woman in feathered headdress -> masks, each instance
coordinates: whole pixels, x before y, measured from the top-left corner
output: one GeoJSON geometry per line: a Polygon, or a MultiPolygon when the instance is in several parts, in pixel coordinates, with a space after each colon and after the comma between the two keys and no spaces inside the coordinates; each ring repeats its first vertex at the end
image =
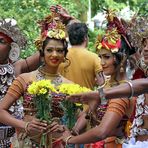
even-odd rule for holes
{"type": "MultiPolygon", "coordinates": [[[[125,141],[119,141],[124,144],[121,146],[124,148],[132,148],[147,147],[148,143],[147,141],[148,137],[147,118],[147,95],[142,95],[137,98],[136,111],[135,117],[133,122],[131,134],[130,136],[132,137],[130,141],[129,142],[125,141]]],[[[94,102],[96,105],[96,103],[100,104],[100,98],[104,99],[104,97],[113,98],[122,97],[122,96],[130,98],[134,93],[134,89],[136,90],[135,94],[138,92],[140,92],[137,87],[138,87],[138,79],[134,84],[130,82],[126,84],[122,84],[121,86],[114,87],[109,89],[105,89],[105,93],[100,92],[96,92],[81,94],[77,94],[70,97],[68,98],[76,102],[84,102],[89,103],[90,107],[94,106],[94,102]],[[132,87],[135,86],[134,88],[132,87]],[[119,94],[121,93],[122,95],[119,94]]],[[[119,119],[116,120],[115,117],[111,116],[106,116],[106,113],[103,119],[99,125],[91,130],[90,130],[82,135],[74,137],[67,137],[68,133],[65,132],[65,141],[68,143],[88,143],[101,140],[109,136],[109,131],[114,131],[116,129],[112,128],[111,129],[112,124],[119,122],[119,119]]],[[[133,42],[131,46],[135,46],[135,48],[137,47],[141,49],[142,47],[142,52],[144,57],[143,60],[146,66],[147,64],[148,43],[147,34],[147,28],[148,28],[147,24],[147,20],[146,18],[139,21],[138,19],[138,21],[141,27],[140,28],[138,24],[134,24],[137,25],[137,30],[134,26],[134,28],[129,28],[128,32],[131,32],[129,31],[130,29],[132,34],[136,34],[132,41],[133,42]]],[[[111,47],[116,47],[118,42],[120,38],[117,38],[116,42],[111,42],[110,41],[111,45],[106,41],[108,40],[104,41],[108,44],[102,43],[100,44],[96,44],[100,51],[102,49],[99,47],[103,47],[107,49],[106,52],[110,55],[104,56],[104,61],[108,62],[107,61],[111,58],[111,54],[113,57],[113,54],[109,53],[109,49],[111,51],[115,51],[114,56],[119,53],[121,48],[117,50],[111,50],[111,47]],[[106,61],[105,59],[106,56],[106,61]]],[[[122,110],[121,107],[124,103],[120,103],[114,99],[113,103],[111,100],[109,106],[113,105],[111,106],[114,108],[108,108],[107,112],[111,111],[116,113],[117,114],[122,110]],[[115,101],[118,104],[114,105],[115,101]]],[[[111,71],[107,70],[110,68],[111,70],[111,67],[106,67],[106,71],[105,69],[106,74],[111,71]]],[[[127,104],[128,106],[130,101],[125,98],[126,99],[120,99],[126,102],[127,100],[127,104]]],[[[129,114],[131,109],[124,108],[127,113],[129,114]]],[[[92,147],[101,147],[101,143],[98,145],[92,145],[92,147]]],[[[118,62],[118,67],[122,66],[118,62]]],[[[110,143],[113,140],[109,139],[110,143]]],[[[139,85],[141,80],[139,78],[139,85]]],[[[117,131],[114,132],[119,135],[117,131]]],[[[117,146],[114,145],[112,146],[114,147],[118,147],[117,146]]],[[[109,148],[112,148],[111,144],[109,148]]],[[[146,79],[142,81],[147,81],[146,79]]],[[[116,140],[116,144],[118,140],[116,140]]],[[[146,88],[145,91],[146,93],[146,88]]],[[[112,134],[115,135],[114,133],[112,134]]],[[[107,144],[109,143],[104,143],[107,144]]],[[[100,43],[100,39],[99,42],[100,43]]]]}
{"type": "MultiPolygon", "coordinates": [[[[50,14],[42,20],[38,22],[41,28],[41,32],[38,39],[34,42],[37,48],[40,53],[40,57],[42,64],[37,70],[29,73],[22,74],[15,79],[4,98],[3,99],[0,104],[0,122],[6,124],[13,126],[17,129],[17,136],[16,140],[12,141],[14,147],[23,148],[26,146],[32,148],[42,147],[46,147],[50,148],[52,147],[56,147],[60,148],[63,145],[58,141],[54,141],[59,137],[58,135],[51,137],[47,138],[46,142],[42,139],[45,143],[41,143],[41,139],[42,135],[46,133],[47,137],[49,131],[47,132],[48,127],[46,123],[40,121],[35,118],[37,111],[34,102],[36,97],[31,96],[27,91],[29,84],[35,81],[43,80],[45,79],[49,80],[56,86],[64,82],[69,84],[69,81],[60,75],[57,70],[60,63],[66,60],[67,48],[66,34],[65,27],[61,22],[58,17],[55,16],[55,14],[50,14]],[[23,101],[24,113],[23,118],[20,120],[13,117],[6,111],[12,104],[18,100],[22,96],[24,97],[23,101]],[[51,141],[55,143],[52,146],[51,141]]],[[[58,102],[55,102],[52,112],[53,112],[53,116],[60,117],[63,115],[63,110],[58,106],[60,106],[58,102]]],[[[46,103],[45,106],[49,106],[46,103]]],[[[62,127],[61,131],[64,129],[62,127]]]]}
{"type": "Polygon", "coordinates": [[[125,131],[125,126],[133,111],[133,100],[124,99],[122,98],[114,100],[106,100],[103,92],[103,88],[109,88],[118,85],[122,83],[127,83],[130,85],[132,84],[126,75],[126,68],[128,57],[135,52],[135,48],[129,43],[129,41],[126,30],[119,19],[114,15],[113,16],[112,11],[108,10],[107,12],[108,26],[105,35],[101,36],[102,37],[98,36],[96,44],[96,48],[98,52],[99,57],[101,58],[101,62],[104,74],[111,77],[106,82],[104,86],[98,88],[99,93],[101,98],[101,105],[96,105],[95,103],[95,108],[91,106],[90,112],[87,116],[87,118],[90,122],[93,128],[85,133],[81,135],[77,136],[69,136],[69,133],[67,132],[64,133],[64,139],[67,144],[75,143],[79,144],[84,143],[86,147],[100,148],[107,147],[107,148],[118,147],[118,148],[122,147],[122,144],[128,134],[128,130],[125,131]],[[87,145],[87,143],[92,143],[92,144],[87,145]],[[97,142],[93,144],[92,142],[97,142]]]}

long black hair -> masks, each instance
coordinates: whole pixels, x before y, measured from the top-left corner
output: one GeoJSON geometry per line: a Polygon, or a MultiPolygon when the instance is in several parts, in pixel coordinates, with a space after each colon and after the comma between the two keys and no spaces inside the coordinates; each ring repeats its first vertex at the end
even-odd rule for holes
{"type": "MultiPolygon", "coordinates": [[[[120,64],[121,64],[121,63],[123,59],[124,58],[129,59],[130,55],[134,54],[136,51],[136,49],[135,48],[128,45],[124,37],[122,35],[121,38],[121,47],[120,47],[118,52],[117,53],[113,53],[113,54],[116,58],[115,66],[116,64],[116,66],[120,64]]],[[[126,38],[127,40],[127,37],[126,38]]]]}

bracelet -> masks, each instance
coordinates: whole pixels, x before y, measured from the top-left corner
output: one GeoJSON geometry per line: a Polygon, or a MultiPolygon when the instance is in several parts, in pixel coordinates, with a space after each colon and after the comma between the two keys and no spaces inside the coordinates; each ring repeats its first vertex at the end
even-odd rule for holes
{"type": "Polygon", "coordinates": [[[75,136],[79,135],[79,132],[76,130],[72,129],[71,132],[71,134],[75,136]]]}
{"type": "Polygon", "coordinates": [[[28,128],[27,130],[29,123],[30,125],[30,122],[26,122],[25,125],[25,127],[24,128],[26,133],[28,133],[28,128]]]}
{"type": "Polygon", "coordinates": [[[131,91],[131,93],[129,97],[127,98],[131,99],[132,99],[132,98],[134,94],[133,84],[129,81],[126,81],[130,87],[131,91]]]}
{"type": "Polygon", "coordinates": [[[71,135],[67,137],[65,141],[66,147],[68,144],[68,140],[72,138],[74,136],[71,135]]]}

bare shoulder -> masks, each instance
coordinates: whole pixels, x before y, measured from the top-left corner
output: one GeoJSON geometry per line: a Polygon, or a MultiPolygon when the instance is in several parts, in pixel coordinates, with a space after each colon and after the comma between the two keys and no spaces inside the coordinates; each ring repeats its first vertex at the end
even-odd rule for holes
{"type": "Polygon", "coordinates": [[[25,61],[25,59],[21,59],[17,60],[14,64],[15,68],[17,66],[21,67],[22,65],[26,64],[25,61]]]}
{"type": "Polygon", "coordinates": [[[17,78],[18,79],[23,79],[26,83],[29,82],[34,81],[36,77],[37,71],[32,71],[32,72],[20,74],[17,78]]]}

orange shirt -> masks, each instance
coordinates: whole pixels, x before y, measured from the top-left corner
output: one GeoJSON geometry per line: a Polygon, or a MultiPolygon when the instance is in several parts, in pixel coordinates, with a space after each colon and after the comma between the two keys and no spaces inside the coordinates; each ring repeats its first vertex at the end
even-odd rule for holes
{"type": "Polygon", "coordinates": [[[59,72],[66,78],[82,86],[84,86],[88,88],[93,89],[95,85],[95,81],[96,73],[102,71],[101,62],[100,58],[96,54],[89,51],[85,48],[69,48],[68,51],[67,55],[67,59],[69,59],[69,62],[67,61],[59,66],[59,72]]]}

